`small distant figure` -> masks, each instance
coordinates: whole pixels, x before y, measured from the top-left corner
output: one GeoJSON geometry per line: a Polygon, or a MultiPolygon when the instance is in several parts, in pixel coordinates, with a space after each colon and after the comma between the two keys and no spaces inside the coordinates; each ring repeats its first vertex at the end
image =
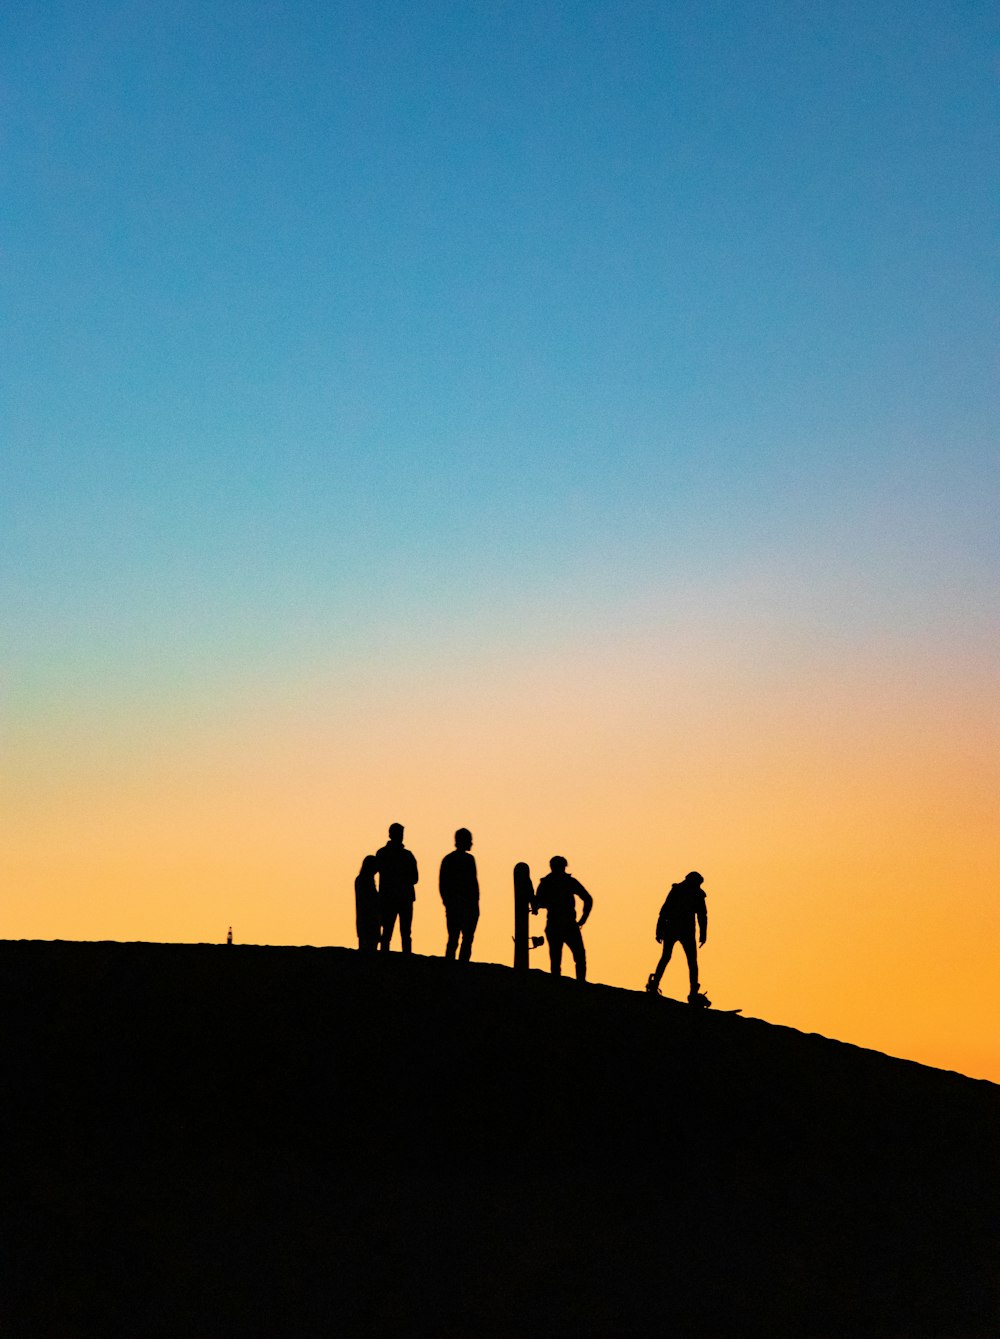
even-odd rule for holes
{"type": "Polygon", "coordinates": [[[414,856],[403,844],[404,826],[394,822],[388,829],[389,842],[376,852],[375,861],[379,880],[378,889],[381,917],[380,951],[388,952],[398,917],[402,953],[411,954],[411,934],[415,886],[418,881],[417,863],[414,856]]]}
{"type": "Polygon", "coordinates": [[[381,922],[378,892],[376,888],[375,877],[377,869],[377,861],[375,855],[366,855],[363,860],[360,870],[355,880],[356,927],[359,952],[366,954],[374,953],[378,948],[381,932],[381,922]]]}
{"type": "Polygon", "coordinates": [[[561,856],[553,856],[549,863],[551,872],[540,880],[535,895],[535,906],[547,909],[546,932],[549,946],[551,974],[561,976],[562,952],[564,945],[569,947],[575,962],[577,980],[586,981],[586,954],[581,931],[592,910],[593,900],[590,894],[574,877],[567,873],[567,860],[561,856]],[[575,902],[579,897],[583,904],[583,913],[577,921],[575,902]]]}
{"type": "Polygon", "coordinates": [[[226,943],[231,946],[233,942],[233,936],[232,927],[230,926],[228,930],[226,943]]]}
{"type": "Polygon", "coordinates": [[[475,857],[470,853],[473,842],[472,833],[464,827],[455,832],[455,849],[444,857],[440,865],[439,884],[440,895],[445,908],[447,932],[446,960],[455,961],[457,951],[459,961],[468,962],[471,956],[472,946],[480,912],[478,879],[475,857]]]}
{"type": "Polygon", "coordinates": [[[662,945],[661,957],[656,967],[647,980],[646,991],[658,995],[661,978],[671,958],[674,945],[680,943],[687,957],[690,989],[687,1002],[698,1007],[708,1007],[711,1001],[700,990],[697,947],[705,945],[707,937],[707,908],[702,875],[693,870],[680,882],[672,885],[659,913],[656,929],[656,941],[662,945]],[[698,945],[695,938],[696,922],[699,932],[698,945]]]}

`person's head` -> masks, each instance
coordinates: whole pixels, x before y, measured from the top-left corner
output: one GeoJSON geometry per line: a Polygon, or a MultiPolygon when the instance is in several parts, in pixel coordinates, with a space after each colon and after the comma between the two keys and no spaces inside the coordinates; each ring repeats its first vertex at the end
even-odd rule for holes
{"type": "Polygon", "coordinates": [[[458,850],[465,851],[470,850],[473,844],[473,840],[471,832],[466,828],[460,828],[455,833],[455,846],[458,850]]]}
{"type": "Polygon", "coordinates": [[[402,843],[404,832],[404,828],[402,824],[395,822],[389,826],[388,833],[390,841],[395,842],[402,843]]]}
{"type": "Polygon", "coordinates": [[[698,871],[691,871],[686,876],[684,882],[690,885],[699,886],[703,884],[703,877],[698,871]]]}
{"type": "Polygon", "coordinates": [[[369,854],[364,857],[360,871],[360,875],[373,877],[377,869],[377,861],[375,855],[369,854]]]}
{"type": "Polygon", "coordinates": [[[565,872],[567,868],[568,862],[565,857],[558,855],[554,855],[549,862],[550,870],[554,873],[560,874],[565,872]]]}

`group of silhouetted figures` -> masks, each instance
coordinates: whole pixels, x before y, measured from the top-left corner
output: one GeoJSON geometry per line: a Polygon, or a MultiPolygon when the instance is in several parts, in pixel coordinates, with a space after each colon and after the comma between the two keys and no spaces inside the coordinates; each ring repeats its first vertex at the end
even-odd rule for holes
{"type": "MultiPolygon", "coordinates": [[[[366,954],[388,953],[398,923],[402,953],[412,952],[412,921],[419,873],[415,856],[403,845],[404,826],[395,822],[388,829],[388,841],[376,853],[365,857],[355,883],[356,919],[359,951],[366,954]]],[[[555,855],[549,861],[550,870],[532,890],[528,876],[526,897],[531,914],[546,910],[545,932],[552,974],[560,977],[564,947],[573,955],[577,980],[586,981],[587,964],[582,929],[592,910],[593,898],[584,886],[568,872],[566,857],[555,855]]],[[[655,939],[662,947],[660,958],[644,987],[650,994],[659,994],[660,982],[677,943],[685,952],[689,973],[689,1002],[704,1007],[710,1003],[699,986],[697,950],[707,939],[707,908],[702,876],[694,870],[679,883],[672,884],[658,916],[655,939]]],[[[471,831],[460,827],[455,834],[455,848],[442,858],[439,874],[439,892],[445,911],[447,934],[445,957],[450,961],[469,962],[479,917],[480,892],[471,831]]],[[[527,866],[519,865],[516,870],[527,872],[527,866]]]]}

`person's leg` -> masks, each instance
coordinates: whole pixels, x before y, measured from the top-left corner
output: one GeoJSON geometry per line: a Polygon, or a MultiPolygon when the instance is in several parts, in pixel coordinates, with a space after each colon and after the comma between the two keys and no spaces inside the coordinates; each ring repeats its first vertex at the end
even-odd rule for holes
{"type": "Polygon", "coordinates": [[[561,930],[546,925],[546,937],[548,941],[550,960],[550,969],[552,976],[561,976],[561,965],[563,941],[561,930]]]}
{"type": "Polygon", "coordinates": [[[586,952],[579,924],[575,923],[566,927],[565,936],[565,941],[572,953],[574,959],[576,972],[576,979],[581,981],[586,980],[586,952]]]}
{"type": "Polygon", "coordinates": [[[386,898],[383,902],[383,916],[382,931],[380,941],[380,950],[388,953],[395,928],[398,910],[395,904],[386,898]]]}
{"type": "Polygon", "coordinates": [[[671,958],[674,941],[668,936],[664,936],[661,955],[658,963],[650,978],[651,986],[654,991],[658,989],[665,970],[671,958]]]}
{"type": "Polygon", "coordinates": [[[476,905],[467,910],[463,917],[462,932],[462,942],[459,956],[461,962],[468,962],[471,957],[472,947],[479,916],[479,907],[476,905]]]}
{"type": "Polygon", "coordinates": [[[689,974],[690,991],[692,995],[697,994],[699,989],[699,979],[697,955],[697,946],[693,931],[680,939],[687,958],[689,974]]]}
{"type": "Polygon", "coordinates": [[[458,915],[454,908],[446,907],[446,922],[448,935],[445,955],[447,960],[454,960],[458,946],[460,923],[458,915]]]}
{"type": "Polygon", "coordinates": [[[413,913],[413,905],[412,901],[406,901],[399,908],[399,922],[403,954],[410,954],[412,950],[411,939],[411,932],[413,913]]]}

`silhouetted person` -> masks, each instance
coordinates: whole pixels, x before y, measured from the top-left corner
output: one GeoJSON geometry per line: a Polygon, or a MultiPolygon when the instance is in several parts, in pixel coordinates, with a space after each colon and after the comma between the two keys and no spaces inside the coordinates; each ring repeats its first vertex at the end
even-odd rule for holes
{"type": "Polygon", "coordinates": [[[377,863],[375,855],[367,855],[355,880],[356,924],[359,951],[366,953],[375,952],[379,943],[381,932],[381,920],[378,894],[375,882],[377,863]]]}
{"type": "Polygon", "coordinates": [[[646,991],[658,993],[661,979],[672,954],[673,946],[679,942],[683,948],[688,962],[690,991],[688,998],[689,1003],[705,1006],[710,1002],[700,991],[695,933],[696,923],[699,931],[699,944],[703,946],[707,938],[707,908],[702,875],[693,870],[680,882],[672,885],[660,911],[656,929],[656,941],[662,944],[662,953],[656,968],[647,980],[646,991]]]}
{"type": "Polygon", "coordinates": [[[415,886],[418,881],[417,863],[413,855],[403,844],[404,827],[394,822],[388,829],[389,841],[376,854],[375,858],[379,881],[378,889],[382,923],[380,951],[388,952],[397,918],[399,922],[402,953],[411,953],[411,931],[415,886]]]}
{"type": "Polygon", "coordinates": [[[471,832],[464,827],[455,832],[455,849],[444,857],[441,863],[439,878],[439,890],[445,910],[448,935],[445,958],[454,961],[457,950],[460,962],[469,962],[475,932],[479,917],[479,888],[475,858],[470,854],[473,841],[471,832]]]}
{"type": "Polygon", "coordinates": [[[550,873],[540,880],[535,895],[535,906],[547,909],[546,932],[549,946],[551,974],[561,976],[562,951],[565,944],[574,956],[577,980],[586,980],[586,955],[581,930],[592,910],[593,900],[588,891],[572,876],[567,873],[567,860],[561,856],[553,856],[550,860],[550,873]],[[575,900],[578,896],[583,902],[583,913],[578,922],[576,915],[575,900]]]}

